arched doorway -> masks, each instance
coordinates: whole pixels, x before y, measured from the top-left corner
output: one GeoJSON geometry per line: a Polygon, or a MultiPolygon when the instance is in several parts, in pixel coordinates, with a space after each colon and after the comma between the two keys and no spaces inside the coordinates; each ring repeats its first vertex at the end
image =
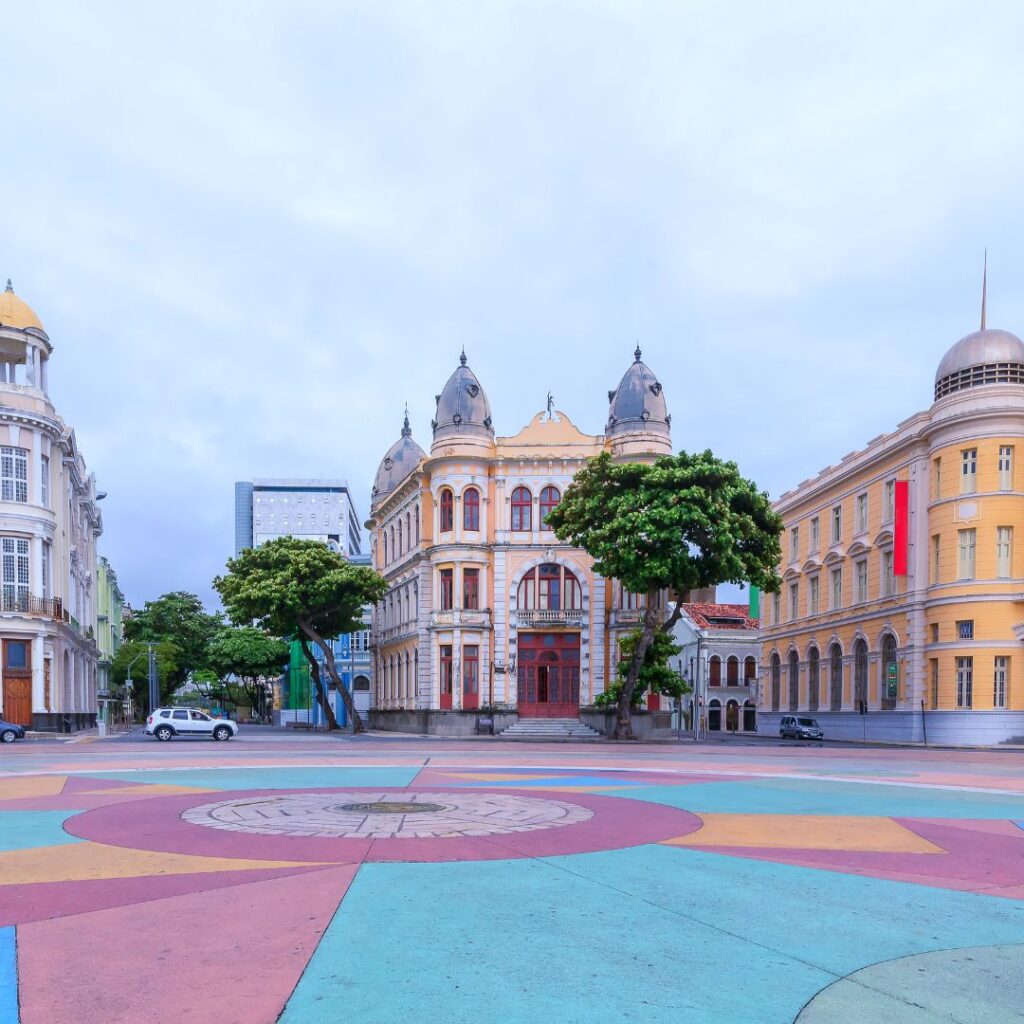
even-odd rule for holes
{"type": "Polygon", "coordinates": [[[579,714],[580,633],[520,633],[517,641],[518,663],[517,675],[518,687],[518,711],[522,717],[573,717],[579,714]]]}
{"type": "Polygon", "coordinates": [[[708,731],[721,731],[721,705],[719,699],[713,699],[709,702],[708,709],[708,731]]]}
{"type": "Polygon", "coordinates": [[[798,711],[799,699],[799,657],[796,651],[791,651],[789,656],[788,673],[788,709],[792,712],[798,711]]]}
{"type": "Polygon", "coordinates": [[[743,711],[743,730],[746,732],[756,732],[756,707],[753,701],[749,699],[744,702],[743,711]]]}
{"type": "Polygon", "coordinates": [[[868,695],[868,650],[866,641],[859,639],[854,644],[854,696],[855,708],[859,711],[867,707],[868,695]]]}
{"type": "Polygon", "coordinates": [[[840,711],[842,707],[842,691],[843,687],[842,674],[842,651],[839,643],[833,643],[830,649],[830,710],[835,711],[840,711]]]}
{"type": "Polygon", "coordinates": [[[881,678],[880,682],[882,698],[880,707],[884,710],[891,710],[896,708],[898,696],[898,671],[896,638],[888,632],[883,639],[881,647],[881,678]]]}
{"type": "Polygon", "coordinates": [[[818,710],[819,704],[820,680],[820,657],[817,647],[811,647],[808,656],[808,710],[813,712],[818,710]]]}
{"type": "Polygon", "coordinates": [[[781,694],[781,660],[779,655],[776,653],[772,655],[770,664],[771,678],[771,706],[773,711],[778,711],[780,708],[781,694]]]}
{"type": "Polygon", "coordinates": [[[739,704],[735,699],[731,699],[727,702],[726,709],[726,730],[730,732],[739,732],[739,704]]]}

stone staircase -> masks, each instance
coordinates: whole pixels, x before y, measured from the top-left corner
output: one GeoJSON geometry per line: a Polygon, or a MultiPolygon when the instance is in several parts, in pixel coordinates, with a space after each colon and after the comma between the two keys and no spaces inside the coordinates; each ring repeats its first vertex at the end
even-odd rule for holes
{"type": "Polygon", "coordinates": [[[601,734],[576,718],[519,718],[514,724],[498,734],[503,738],[546,741],[573,740],[591,740],[601,738],[601,734]]]}

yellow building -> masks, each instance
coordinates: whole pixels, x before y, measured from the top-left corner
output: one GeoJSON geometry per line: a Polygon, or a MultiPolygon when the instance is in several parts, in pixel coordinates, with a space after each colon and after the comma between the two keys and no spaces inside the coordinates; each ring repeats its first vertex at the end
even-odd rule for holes
{"type": "MultiPolygon", "coordinates": [[[[606,450],[625,460],[648,460],[671,452],[670,422],[662,386],[636,350],[634,360],[610,398],[605,434],[586,435],[551,404],[512,437],[495,436],[487,394],[463,357],[438,397],[429,456],[414,442],[408,420],[379,467],[373,491],[370,528],[373,565],[389,582],[389,592],[374,613],[374,642],[377,664],[371,721],[376,727],[447,733],[471,732],[481,707],[501,707],[498,726],[521,719],[575,721],[614,676],[618,636],[640,624],[639,599],[593,572],[590,556],[557,540],[545,519],[586,460],[606,450]]],[[[649,714],[645,727],[668,726],[668,714],[664,723],[649,714]]]]}
{"type": "Polygon", "coordinates": [[[759,729],[775,732],[784,713],[809,713],[818,719],[828,737],[940,742],[954,744],[999,743],[1024,734],[1024,554],[1016,549],[1015,528],[1024,521],[1024,477],[1018,460],[1024,453],[1024,342],[1009,332],[985,328],[984,310],[981,329],[961,339],[945,354],[936,373],[933,405],[780,497],[775,507],[784,519],[782,592],[768,597],[763,612],[759,729]],[[906,488],[905,576],[898,574],[901,542],[897,506],[902,481],[906,488]]]}

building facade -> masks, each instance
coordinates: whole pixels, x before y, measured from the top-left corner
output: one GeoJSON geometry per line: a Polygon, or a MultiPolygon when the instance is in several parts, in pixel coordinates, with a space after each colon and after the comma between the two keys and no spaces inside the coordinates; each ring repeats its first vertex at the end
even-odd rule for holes
{"type": "MultiPolygon", "coordinates": [[[[112,692],[113,686],[111,672],[113,661],[123,642],[123,620],[125,600],[118,583],[116,574],[106,558],[101,556],[98,560],[96,584],[96,615],[95,636],[97,648],[97,691],[101,717],[112,709],[109,704],[113,699],[112,692]]],[[[109,723],[109,716],[104,718],[109,723]]]]}
{"type": "Polygon", "coordinates": [[[0,583],[0,704],[4,718],[39,730],[78,729],[95,724],[98,650],[95,638],[96,541],[103,529],[94,477],[88,473],[73,431],[57,413],[48,394],[49,361],[54,349],[37,315],[15,294],[10,281],[0,298],[0,583]]]}
{"type": "Polygon", "coordinates": [[[358,555],[363,547],[361,526],[346,482],[341,480],[291,479],[258,479],[235,483],[235,555],[239,554],[243,549],[258,546],[268,540],[284,536],[320,540],[346,556],[358,555]]]}
{"type": "Polygon", "coordinates": [[[827,736],[950,743],[999,743],[1024,734],[1024,554],[1020,543],[1024,496],[1024,342],[1009,332],[985,328],[984,311],[981,329],[961,339],[943,357],[936,373],[933,405],[781,497],[775,506],[785,521],[781,593],[768,596],[763,613],[761,731],[776,730],[781,712],[802,711],[816,715],[827,736]]]}
{"type": "Polygon", "coordinates": [[[606,433],[585,435],[552,402],[515,436],[496,437],[487,395],[463,356],[438,397],[429,455],[413,439],[408,419],[375,475],[370,522],[372,564],[389,582],[388,594],[374,610],[373,631],[377,664],[371,720],[377,727],[423,731],[470,732],[480,707],[526,717],[577,717],[614,678],[619,635],[640,625],[643,600],[594,572],[588,554],[560,542],[546,525],[547,517],[586,460],[606,450],[624,461],[650,460],[671,452],[670,421],[662,386],[636,350],[634,361],[610,395],[606,433]]]}
{"type": "Polygon", "coordinates": [[[702,732],[757,732],[757,691],[761,649],[758,619],[750,616],[748,605],[710,602],[686,602],[673,631],[676,642],[682,647],[679,657],[681,671],[691,687],[691,694],[685,699],[688,709],[688,720],[692,729],[694,701],[700,709],[702,732]]]}

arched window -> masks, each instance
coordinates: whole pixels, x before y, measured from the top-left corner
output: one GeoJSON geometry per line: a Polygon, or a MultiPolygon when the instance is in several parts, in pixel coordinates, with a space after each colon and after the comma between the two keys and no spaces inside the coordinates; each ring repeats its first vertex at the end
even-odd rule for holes
{"type": "Polygon", "coordinates": [[[897,648],[896,639],[891,633],[887,633],[883,639],[881,650],[881,687],[882,699],[881,706],[883,710],[890,710],[895,709],[897,702],[898,677],[896,673],[897,657],[897,648]],[[889,684],[890,674],[896,681],[891,697],[889,684]]]}
{"type": "Polygon", "coordinates": [[[813,646],[808,653],[808,711],[817,711],[819,706],[820,662],[819,650],[813,646]]]}
{"type": "Polygon", "coordinates": [[[390,543],[391,555],[392,561],[398,557],[398,552],[395,543],[395,530],[393,524],[390,528],[390,543]]]}
{"type": "Polygon", "coordinates": [[[400,519],[398,523],[397,544],[397,548],[395,553],[396,557],[400,557],[403,551],[403,525],[400,519]]]}
{"type": "Polygon", "coordinates": [[[772,655],[770,666],[771,676],[771,702],[773,711],[778,711],[780,707],[781,692],[781,659],[777,653],[772,655]]]}
{"type": "Polygon", "coordinates": [[[410,661],[408,651],[406,651],[404,658],[404,673],[405,681],[404,696],[407,701],[411,695],[410,661]]]}
{"type": "Polygon", "coordinates": [[[729,656],[726,665],[726,678],[728,686],[739,686],[739,662],[737,656],[729,656]]]}
{"type": "Polygon", "coordinates": [[[368,692],[370,689],[370,681],[366,676],[360,675],[361,676],[356,676],[353,682],[353,690],[356,692],[368,692]]]}
{"type": "Polygon", "coordinates": [[[411,525],[411,516],[407,511],[406,516],[406,531],[407,545],[411,548],[413,544],[413,537],[411,525]]]}
{"type": "Polygon", "coordinates": [[[420,510],[418,505],[416,505],[414,510],[415,514],[415,541],[418,545],[420,541],[420,510]]]}
{"type": "Polygon", "coordinates": [[[757,668],[756,659],[751,656],[747,656],[744,662],[744,685],[749,687],[755,683],[757,675],[757,668]]]}
{"type": "Polygon", "coordinates": [[[511,531],[526,532],[532,530],[532,494],[526,487],[518,487],[513,490],[511,498],[511,531]]]}
{"type": "Polygon", "coordinates": [[[868,650],[866,642],[862,639],[858,639],[854,646],[854,695],[855,707],[859,710],[867,704],[868,696],[868,650]]]}
{"type": "Polygon", "coordinates": [[[561,497],[559,489],[553,486],[548,486],[542,489],[540,496],[540,519],[542,527],[546,525],[547,517],[550,512],[558,505],[561,497]]]}
{"type": "Polygon", "coordinates": [[[743,730],[746,732],[752,732],[756,731],[756,707],[753,700],[748,699],[744,702],[743,709],[743,730]]]}
{"type": "Polygon", "coordinates": [[[418,689],[418,651],[414,649],[413,656],[413,673],[412,696],[414,702],[416,700],[418,689]]]}
{"type": "Polygon", "coordinates": [[[835,711],[840,711],[842,706],[842,690],[843,686],[842,675],[842,653],[839,643],[834,643],[830,650],[830,710],[835,711]]]}
{"type": "Polygon", "coordinates": [[[789,656],[788,675],[788,702],[790,711],[797,711],[799,702],[799,657],[796,651],[792,651],[789,656]]]}
{"type": "Polygon", "coordinates": [[[444,533],[453,531],[454,513],[454,504],[452,490],[445,488],[441,490],[439,498],[440,502],[440,532],[444,533]]]}
{"type": "Polygon", "coordinates": [[[466,531],[478,532],[480,528],[480,493],[475,487],[470,487],[463,493],[463,504],[464,522],[463,526],[466,531]]]}
{"type": "Polygon", "coordinates": [[[388,540],[386,531],[382,531],[383,549],[383,563],[385,566],[388,562],[388,540]]]}
{"type": "Polygon", "coordinates": [[[719,656],[715,655],[709,659],[709,685],[717,687],[721,685],[721,660],[719,656]]]}
{"type": "Polygon", "coordinates": [[[721,705],[719,699],[712,699],[708,705],[707,727],[709,731],[721,731],[721,705]]]}
{"type": "Polygon", "coordinates": [[[572,572],[555,563],[546,563],[528,571],[521,580],[518,588],[517,607],[521,610],[556,610],[577,609],[581,608],[582,594],[579,582],[572,572]]]}

